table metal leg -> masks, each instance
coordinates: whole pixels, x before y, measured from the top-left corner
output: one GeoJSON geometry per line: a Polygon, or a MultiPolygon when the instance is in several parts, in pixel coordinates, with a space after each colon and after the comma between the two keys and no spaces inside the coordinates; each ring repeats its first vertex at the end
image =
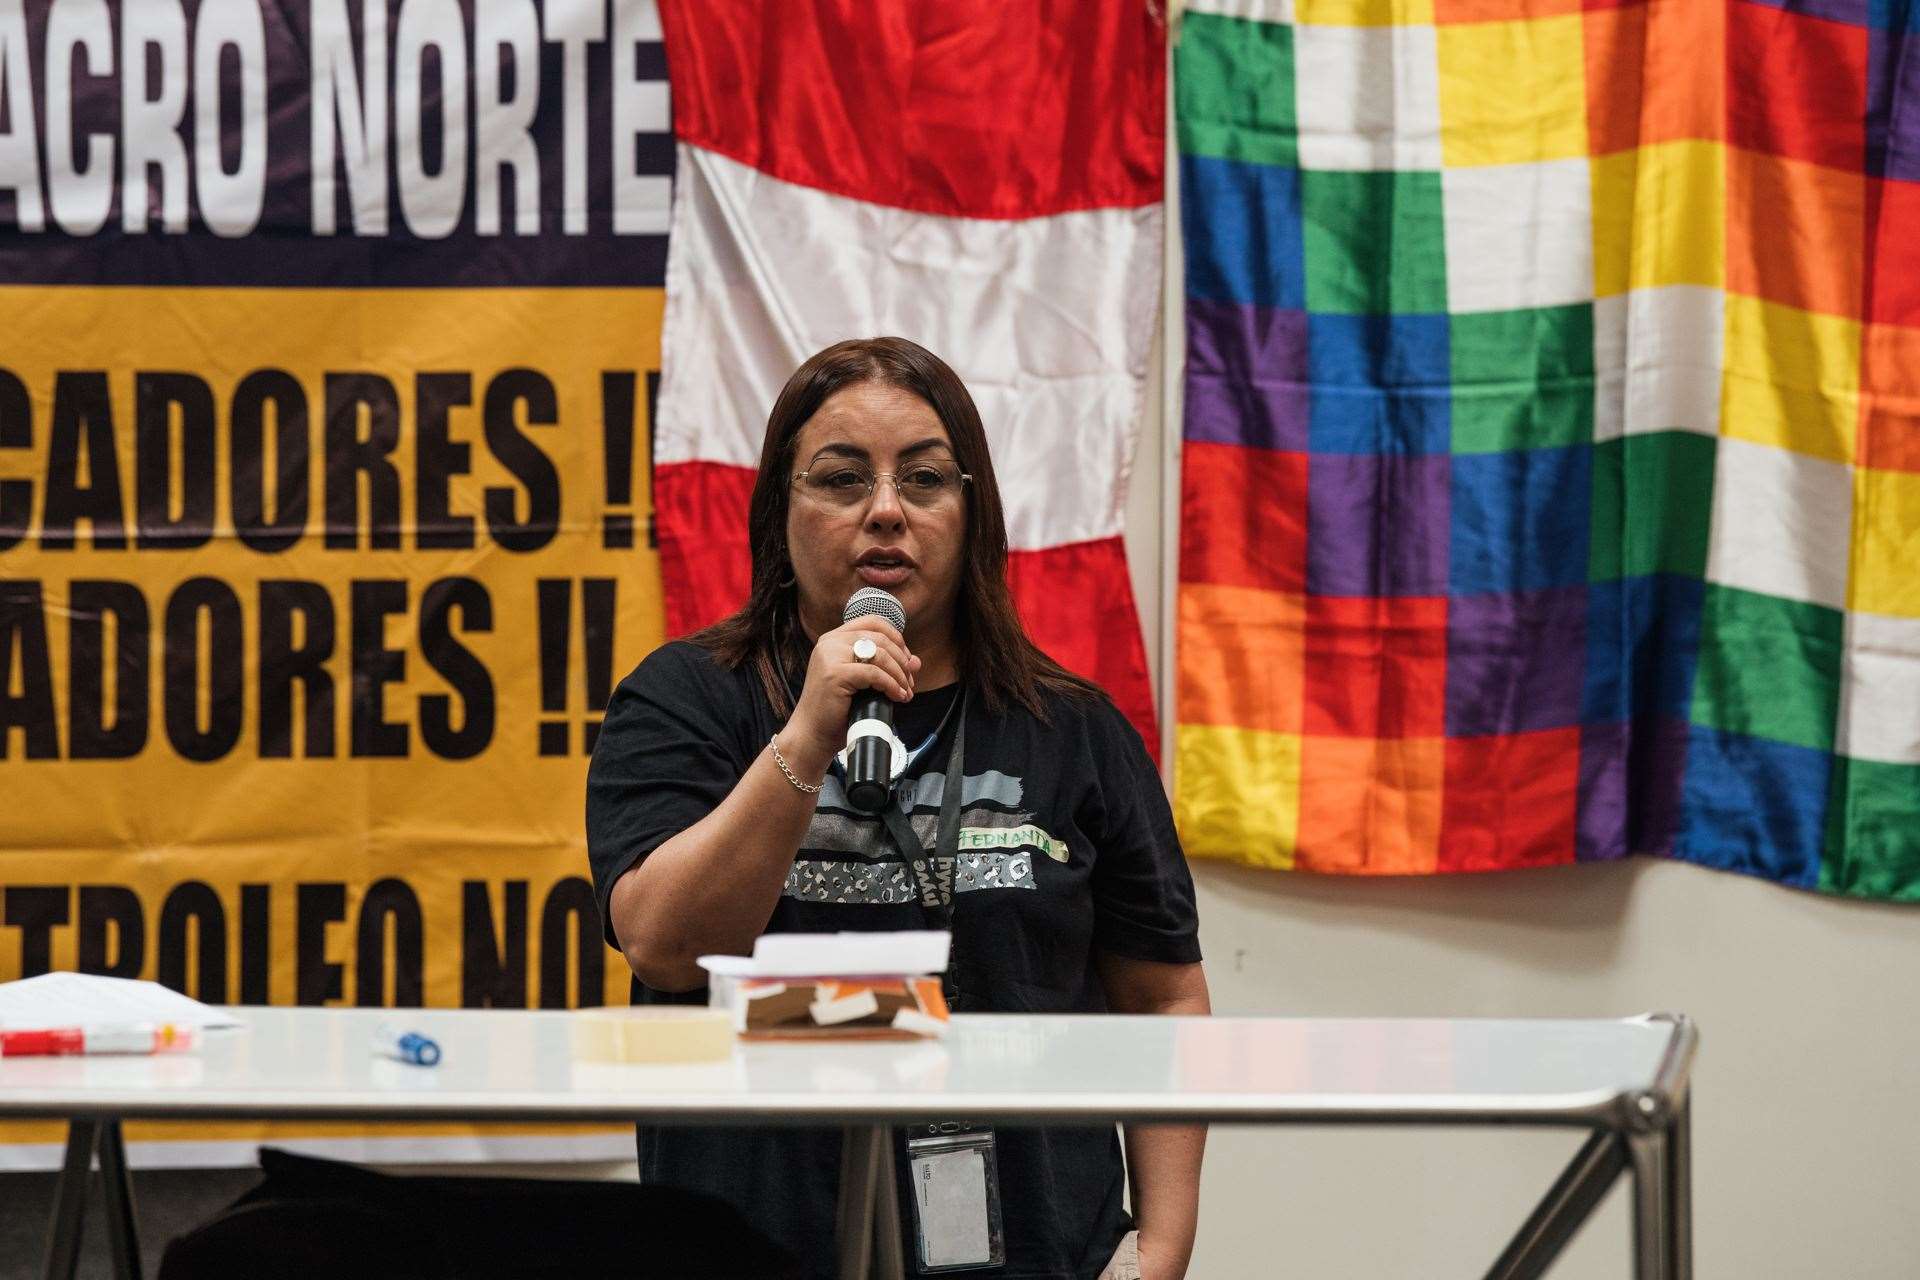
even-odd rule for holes
{"type": "Polygon", "coordinates": [[[1671,1280],[1692,1280],[1693,1268],[1692,1251],[1690,1098],[1683,1098],[1675,1112],[1667,1146],[1669,1213],[1671,1250],[1668,1266],[1671,1280]]]}
{"type": "Polygon", "coordinates": [[[1621,1137],[1610,1130],[1598,1130],[1589,1137],[1489,1271],[1487,1280],[1532,1280],[1543,1275],[1609,1191],[1629,1161],[1621,1137]]]}
{"type": "Polygon", "coordinates": [[[1667,1131],[1656,1130],[1629,1134],[1626,1139],[1633,1168],[1633,1251],[1636,1280],[1673,1280],[1669,1262],[1676,1254],[1670,1182],[1670,1143],[1667,1131]]]}
{"type": "Polygon", "coordinates": [[[100,1123],[97,1147],[103,1186],[103,1207],[105,1212],[114,1274],[122,1280],[141,1280],[142,1273],[132,1190],[120,1120],[105,1120],[100,1123]]]}
{"type": "Polygon", "coordinates": [[[873,1218],[874,1242],[874,1275],[877,1280],[903,1280],[906,1274],[902,1243],[901,1218],[891,1131],[882,1129],[878,1149],[875,1207],[873,1218]]]}
{"type": "Polygon", "coordinates": [[[876,1226],[875,1221],[883,1151],[890,1151],[890,1131],[884,1127],[848,1126],[844,1132],[836,1226],[839,1280],[869,1280],[876,1226]]]}
{"type": "Polygon", "coordinates": [[[61,1172],[57,1184],[43,1272],[45,1280],[72,1280],[76,1273],[87,1192],[100,1122],[90,1119],[75,1119],[69,1122],[69,1135],[61,1172]]]}

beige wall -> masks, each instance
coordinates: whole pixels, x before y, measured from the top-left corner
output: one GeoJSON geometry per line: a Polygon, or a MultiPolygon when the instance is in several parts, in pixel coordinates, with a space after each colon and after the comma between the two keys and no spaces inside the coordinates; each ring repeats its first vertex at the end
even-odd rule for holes
{"type": "MultiPolygon", "coordinates": [[[[1691,866],[1637,858],[1621,865],[1364,882],[1196,863],[1202,936],[1216,1012],[1296,1015],[1611,1016],[1666,1009],[1692,1014],[1702,1029],[1694,1124],[1696,1267],[1701,1280],[1912,1280],[1920,1265],[1920,911],[1832,899],[1691,866]]],[[[1577,1134],[1527,1131],[1216,1130],[1205,1171],[1195,1279],[1466,1277],[1482,1273],[1579,1143],[1577,1134]]],[[[1128,540],[1150,658],[1162,690],[1168,670],[1164,628],[1177,547],[1170,537],[1177,457],[1180,273],[1177,245],[1170,244],[1166,315],[1175,319],[1157,419],[1146,422],[1129,497],[1128,540]]],[[[1628,1275],[1626,1199],[1617,1189],[1554,1270],[1556,1280],[1615,1280],[1628,1275]]]]}

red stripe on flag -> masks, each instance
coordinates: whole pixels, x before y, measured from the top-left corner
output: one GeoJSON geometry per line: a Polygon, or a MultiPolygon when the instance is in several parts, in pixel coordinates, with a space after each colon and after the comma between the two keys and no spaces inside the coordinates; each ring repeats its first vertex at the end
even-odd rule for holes
{"type": "Polygon", "coordinates": [[[1025,626],[1035,643],[1063,666],[1100,684],[1141,734],[1153,759],[1159,760],[1159,737],[1143,645],[1122,538],[1116,537],[1033,551],[1011,551],[1008,578],[1025,626]]]}
{"type": "MultiPolygon", "coordinates": [[[[1064,666],[1099,683],[1140,732],[1156,762],[1159,757],[1158,732],[1144,650],[1122,539],[1115,537],[1041,550],[1009,552],[1009,581],[1024,624],[1035,643],[1064,666]]],[[[655,528],[662,568],[668,635],[684,635],[728,615],[745,602],[750,584],[750,559],[747,548],[747,511],[756,472],[750,468],[705,462],[662,464],[654,475],[655,528]]]]}
{"type": "Polygon", "coordinates": [[[1034,5],[978,0],[661,0],[676,135],[683,141],[715,151],[785,180],[873,203],[945,215],[1014,219],[1092,208],[1146,206],[1162,201],[1164,130],[1164,28],[1141,0],[1052,0],[1034,5]]]}
{"type": "Polygon", "coordinates": [[[745,604],[750,587],[751,565],[747,536],[749,502],[756,474],[753,468],[698,461],[660,465],[654,472],[655,533],[661,562],[668,636],[683,636],[727,616],[745,604]]]}

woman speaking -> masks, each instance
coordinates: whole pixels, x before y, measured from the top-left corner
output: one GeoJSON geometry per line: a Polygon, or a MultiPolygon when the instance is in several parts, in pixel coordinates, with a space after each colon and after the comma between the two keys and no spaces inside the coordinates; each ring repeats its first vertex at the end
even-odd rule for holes
{"type": "MultiPolygon", "coordinates": [[[[637,1003],[703,1001],[699,954],[749,952],[762,932],[918,929],[950,922],[953,939],[948,997],[958,1012],[1207,1013],[1192,886],[1158,776],[1136,732],[1100,690],[1049,660],[1026,636],[1010,599],[1003,509],[978,411],[955,373],[935,355],[901,338],[839,342],[808,359],[785,384],[769,419],[750,510],[752,592],[743,610],[701,633],[655,650],[620,685],[608,706],[588,779],[589,856],[609,939],[630,961],[637,1003]],[[890,798],[908,822],[855,809],[833,759],[845,742],[852,700],[876,690],[890,700],[908,763],[890,798]],[[841,621],[848,598],[865,586],[883,588],[905,609],[905,634],[875,615],[841,621]],[[959,854],[934,846],[947,789],[958,787],[959,854]]],[[[995,1131],[1005,1280],[1093,1280],[1100,1276],[1180,1277],[1193,1247],[1203,1129],[1129,1125],[1125,1153],[1112,1127],[995,1131]]],[[[825,1275],[831,1270],[840,1134],[815,1129],[642,1128],[641,1178],[719,1195],[825,1275]]]]}

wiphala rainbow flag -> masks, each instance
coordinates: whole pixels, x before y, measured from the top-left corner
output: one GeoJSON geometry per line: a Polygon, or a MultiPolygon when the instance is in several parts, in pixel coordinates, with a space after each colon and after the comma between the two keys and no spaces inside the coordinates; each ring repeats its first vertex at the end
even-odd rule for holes
{"type": "Polygon", "coordinates": [[[1177,807],[1189,852],[1267,866],[1371,874],[1493,869],[1655,854],[1847,894],[1920,899],[1920,11],[1911,0],[1240,0],[1186,13],[1175,62],[1187,294],[1177,807]]]}

